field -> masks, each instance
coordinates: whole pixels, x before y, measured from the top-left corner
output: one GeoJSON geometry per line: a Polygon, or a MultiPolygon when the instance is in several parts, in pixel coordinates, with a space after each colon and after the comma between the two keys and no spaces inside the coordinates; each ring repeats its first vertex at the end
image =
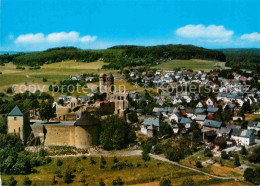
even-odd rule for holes
{"type": "MultiPolygon", "coordinates": [[[[161,178],[166,176],[171,178],[173,185],[181,185],[184,179],[191,176],[198,185],[214,185],[221,184],[227,182],[230,184],[245,185],[238,181],[222,180],[214,179],[204,175],[185,169],[166,163],[161,162],[156,160],[146,161],[148,162],[143,161],[140,156],[132,156],[130,157],[118,157],[119,162],[128,164],[128,166],[125,166],[121,169],[111,169],[111,167],[116,164],[113,161],[113,157],[105,157],[106,163],[103,168],[100,168],[101,162],[100,157],[94,157],[95,164],[90,164],[90,157],[87,157],[87,159],[79,158],[63,158],[61,159],[63,163],[61,166],[57,166],[57,158],[52,159],[52,162],[48,165],[36,168],[35,173],[28,175],[28,177],[32,180],[33,184],[40,185],[50,185],[53,177],[55,176],[59,184],[64,185],[63,176],[69,165],[71,170],[74,170],[73,173],[74,176],[72,185],[82,185],[86,184],[93,185],[99,185],[100,178],[104,181],[106,185],[112,185],[113,180],[114,180],[118,177],[120,177],[126,185],[133,185],[137,184],[150,185],[159,185],[159,181],[161,178]]],[[[18,181],[18,185],[21,185],[23,179],[26,175],[18,175],[13,177],[18,181]]],[[[10,175],[2,175],[3,181],[9,180],[10,175]]]]}
{"type": "Polygon", "coordinates": [[[69,78],[69,75],[75,74],[92,73],[106,73],[110,72],[115,73],[115,71],[107,70],[101,70],[102,66],[106,63],[100,61],[88,63],[79,62],[71,61],[67,61],[63,62],[50,64],[46,64],[41,67],[41,69],[35,70],[29,70],[27,66],[25,70],[20,70],[16,69],[16,66],[11,63],[5,65],[0,67],[0,71],[3,73],[0,77],[0,91],[4,91],[10,86],[16,84],[21,85],[28,84],[26,85],[35,84],[42,86],[43,85],[49,86],[50,82],[51,83],[69,78]],[[46,78],[48,81],[43,83],[42,78],[46,78]]]}
{"type": "Polygon", "coordinates": [[[173,70],[177,68],[181,68],[192,69],[196,71],[201,70],[203,70],[207,71],[212,70],[217,67],[224,68],[225,64],[224,62],[219,62],[204,60],[194,59],[190,59],[192,60],[174,60],[166,62],[165,62],[154,67],[155,68],[159,68],[163,70],[173,70]]]}

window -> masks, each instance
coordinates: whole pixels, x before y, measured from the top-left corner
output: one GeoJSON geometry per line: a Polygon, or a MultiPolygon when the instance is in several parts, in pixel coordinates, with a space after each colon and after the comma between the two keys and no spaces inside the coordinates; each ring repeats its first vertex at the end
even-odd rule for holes
{"type": "Polygon", "coordinates": [[[14,120],[17,120],[17,117],[14,117],[14,120]]]}

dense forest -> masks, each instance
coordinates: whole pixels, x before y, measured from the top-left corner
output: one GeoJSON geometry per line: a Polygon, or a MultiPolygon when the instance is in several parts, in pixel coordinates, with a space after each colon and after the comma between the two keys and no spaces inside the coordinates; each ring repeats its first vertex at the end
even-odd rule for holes
{"type": "Polygon", "coordinates": [[[162,45],[160,46],[147,47],[135,46],[116,46],[106,50],[82,50],[72,47],[66,47],[49,49],[45,51],[41,52],[22,53],[10,55],[6,54],[0,56],[0,65],[11,61],[17,65],[40,66],[44,64],[49,63],[59,62],[65,60],[73,60],[87,62],[97,61],[95,60],[101,59],[110,64],[103,67],[105,68],[113,68],[118,69],[122,67],[130,66],[147,65],[152,65],[157,64],[163,61],[171,59],[190,59],[192,58],[225,61],[225,55],[221,52],[202,48],[190,45],[162,45]]]}
{"type": "Polygon", "coordinates": [[[59,62],[66,60],[74,60],[84,62],[90,62],[98,60],[102,60],[108,64],[103,66],[103,68],[110,69],[118,69],[129,66],[139,66],[144,65],[148,66],[155,65],[168,60],[179,59],[200,59],[220,61],[227,61],[227,66],[234,67],[255,69],[259,69],[260,55],[260,49],[230,49],[212,50],[194,46],[192,45],[162,45],[146,47],[142,46],[127,45],[123,46],[115,46],[105,50],[83,50],[73,47],[69,47],[55,48],[40,52],[9,54],[0,55],[0,66],[11,61],[20,66],[25,65],[33,67],[45,64],[59,62]]]}
{"type": "Polygon", "coordinates": [[[260,49],[220,49],[219,51],[223,52],[225,54],[226,58],[226,65],[234,68],[243,69],[248,69],[260,71],[260,49]]]}

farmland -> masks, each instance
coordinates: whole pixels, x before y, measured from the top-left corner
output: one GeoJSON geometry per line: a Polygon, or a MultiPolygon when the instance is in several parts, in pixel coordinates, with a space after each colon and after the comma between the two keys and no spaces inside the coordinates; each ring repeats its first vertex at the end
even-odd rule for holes
{"type": "MultiPolygon", "coordinates": [[[[219,184],[227,182],[233,184],[244,185],[242,182],[226,180],[222,180],[214,179],[204,175],[185,169],[166,163],[155,160],[145,161],[144,162],[140,156],[133,156],[129,157],[117,157],[118,161],[117,165],[120,163],[126,165],[119,168],[111,168],[116,164],[113,157],[105,157],[106,162],[103,167],[99,166],[102,164],[100,157],[86,158],[81,157],[75,158],[61,158],[62,164],[61,166],[57,166],[58,158],[53,158],[51,163],[47,165],[36,168],[35,173],[28,175],[27,176],[32,180],[33,184],[42,185],[50,185],[54,175],[58,184],[64,184],[63,176],[65,172],[68,167],[73,171],[73,181],[72,185],[83,185],[85,184],[98,185],[101,178],[107,185],[112,185],[113,180],[115,180],[119,176],[125,184],[129,185],[149,183],[149,185],[159,185],[159,180],[163,177],[169,177],[174,185],[180,185],[186,177],[191,177],[198,185],[213,184],[219,184]],[[95,163],[91,163],[91,159],[94,160],[95,163]]],[[[22,184],[22,180],[24,179],[24,175],[13,176],[18,181],[18,185],[22,184]]],[[[4,181],[9,179],[10,175],[4,175],[3,178],[4,181]]]]}

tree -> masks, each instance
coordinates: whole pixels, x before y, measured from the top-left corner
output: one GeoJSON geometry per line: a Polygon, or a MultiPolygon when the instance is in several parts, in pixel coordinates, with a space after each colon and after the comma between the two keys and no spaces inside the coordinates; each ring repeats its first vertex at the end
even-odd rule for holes
{"type": "Polygon", "coordinates": [[[247,155],[248,153],[247,148],[246,150],[245,146],[242,146],[241,149],[240,153],[243,155],[247,155]]]}
{"type": "Polygon", "coordinates": [[[13,176],[11,176],[7,182],[7,185],[10,186],[16,186],[17,185],[17,181],[15,180],[13,176]]]}
{"type": "Polygon", "coordinates": [[[244,173],[244,177],[246,181],[253,182],[254,181],[255,173],[253,169],[251,168],[247,168],[244,173]]]}
{"type": "Polygon", "coordinates": [[[240,166],[241,164],[240,163],[240,159],[238,154],[235,154],[235,155],[234,159],[235,157],[234,161],[234,165],[236,166],[240,166]]]}
{"type": "Polygon", "coordinates": [[[30,177],[25,176],[23,181],[23,185],[25,186],[29,186],[33,183],[32,182],[29,178],[30,177]]]}
{"type": "Polygon", "coordinates": [[[42,101],[42,103],[40,105],[40,109],[39,114],[40,112],[40,118],[43,120],[47,120],[48,123],[50,119],[56,116],[55,111],[52,106],[52,103],[48,101],[49,102],[42,101]]]}
{"type": "Polygon", "coordinates": [[[51,185],[53,185],[57,184],[57,181],[55,176],[53,176],[52,180],[51,185]]]}
{"type": "Polygon", "coordinates": [[[182,182],[182,186],[195,186],[195,183],[193,179],[191,178],[187,178],[182,182]]]}
{"type": "Polygon", "coordinates": [[[225,152],[227,151],[222,151],[221,154],[221,159],[229,159],[229,155],[225,152]]]}
{"type": "Polygon", "coordinates": [[[124,185],[124,183],[120,177],[116,177],[118,178],[115,180],[114,179],[112,184],[115,186],[120,186],[124,185]]]}
{"type": "Polygon", "coordinates": [[[213,155],[210,149],[208,148],[207,147],[204,151],[204,156],[207,157],[212,157],[213,155]]]}
{"type": "Polygon", "coordinates": [[[111,116],[102,121],[102,129],[100,137],[100,142],[104,149],[108,150],[119,149],[125,148],[128,144],[134,142],[134,141],[136,138],[136,137],[132,128],[129,124],[117,116],[111,116]]]}
{"type": "Polygon", "coordinates": [[[61,159],[57,159],[56,165],[58,166],[62,166],[63,162],[61,159]]]}
{"type": "Polygon", "coordinates": [[[101,179],[100,178],[99,185],[101,186],[105,186],[105,184],[103,180],[101,179]]]}
{"type": "Polygon", "coordinates": [[[199,168],[203,168],[203,167],[200,161],[197,161],[196,163],[196,167],[199,168]]]}
{"type": "Polygon", "coordinates": [[[7,118],[6,117],[2,117],[1,119],[0,117],[0,134],[6,134],[7,132],[7,118]]]}
{"type": "Polygon", "coordinates": [[[170,178],[166,177],[162,177],[164,178],[161,178],[160,182],[160,186],[171,186],[172,185],[171,182],[170,178]]]}
{"type": "Polygon", "coordinates": [[[65,183],[69,184],[73,182],[73,181],[72,177],[73,179],[72,171],[69,166],[68,168],[67,166],[66,172],[65,170],[64,181],[65,183]]]}

